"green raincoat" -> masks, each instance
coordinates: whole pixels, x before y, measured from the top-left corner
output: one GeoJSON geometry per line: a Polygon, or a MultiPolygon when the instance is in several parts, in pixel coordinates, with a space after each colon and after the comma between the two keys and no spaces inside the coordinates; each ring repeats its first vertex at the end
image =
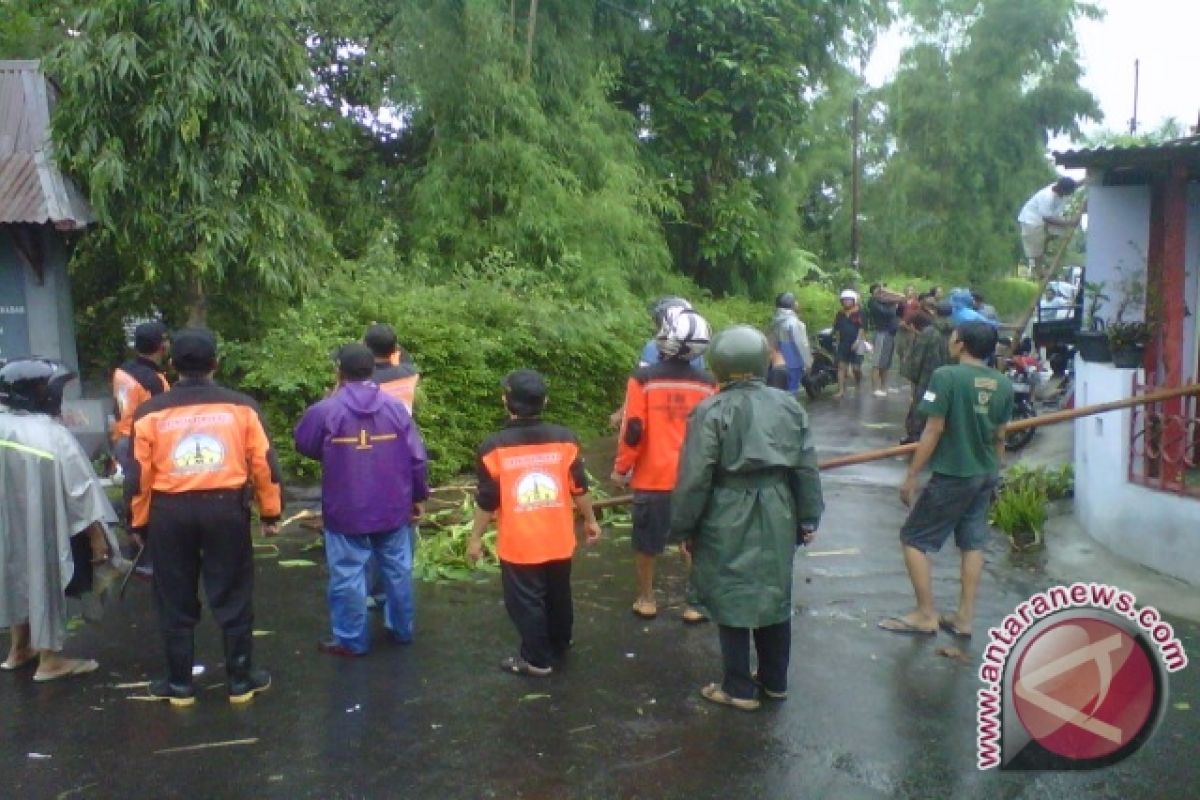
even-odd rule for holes
{"type": "Polygon", "coordinates": [[[801,525],[817,526],[824,508],[815,452],[810,441],[806,411],[792,396],[766,386],[761,380],[731,383],[693,409],[681,455],[677,484],[672,497],[672,539],[689,541],[693,556],[692,580],[701,603],[718,624],[742,628],[760,628],[789,620],[792,608],[793,562],[801,525]]]}

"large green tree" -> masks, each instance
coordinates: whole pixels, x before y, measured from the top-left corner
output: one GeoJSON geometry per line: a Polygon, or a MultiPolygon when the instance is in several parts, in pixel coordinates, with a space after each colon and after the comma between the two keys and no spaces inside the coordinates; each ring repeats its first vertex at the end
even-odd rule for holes
{"type": "Polygon", "coordinates": [[[1049,136],[1056,133],[1078,134],[1081,120],[1100,117],[1095,98],[1080,85],[1081,70],[1074,26],[1079,17],[1099,14],[1093,5],[1077,0],[914,0],[907,4],[916,40],[904,55],[896,77],[881,93],[887,108],[888,159],[865,193],[863,231],[866,262],[878,270],[934,275],[953,275],[977,282],[1004,273],[1018,261],[1015,219],[1022,202],[1054,175],[1046,153],[1049,136]]]}
{"type": "MultiPolygon", "coordinates": [[[[800,224],[799,209],[828,166],[826,141],[813,142],[817,127],[806,126],[813,104],[828,92],[857,39],[871,37],[876,26],[886,15],[886,3],[869,0],[669,0],[645,4],[642,31],[628,57],[624,74],[628,104],[640,112],[644,150],[657,175],[669,181],[682,213],[666,223],[675,266],[713,291],[766,293],[790,260],[800,224]],[[822,167],[796,172],[814,146],[821,150],[822,167]]],[[[842,129],[840,143],[848,152],[848,139],[842,129]]]]}
{"type": "MultiPolygon", "coordinates": [[[[411,88],[406,136],[419,137],[426,151],[414,180],[404,223],[404,239],[419,257],[446,272],[500,250],[543,274],[542,280],[571,285],[583,279],[605,296],[631,285],[649,286],[666,274],[669,263],[658,220],[667,199],[639,163],[635,119],[608,101],[610,62],[603,47],[604,31],[590,2],[549,6],[504,4],[493,0],[468,0],[452,4],[424,4],[404,16],[404,35],[396,37],[411,88]]],[[[596,299],[594,293],[584,293],[580,302],[596,299]]]]}
{"type": "Polygon", "coordinates": [[[123,270],[120,282],[140,286],[142,296],[171,311],[186,306],[190,323],[205,322],[209,297],[222,292],[237,298],[293,294],[310,279],[312,265],[325,251],[322,229],[309,210],[302,159],[310,132],[305,92],[310,80],[303,41],[296,31],[306,12],[301,0],[282,0],[269,4],[245,0],[163,3],[150,0],[89,0],[70,21],[73,35],[65,39],[48,66],[64,92],[54,118],[54,135],[63,164],[82,181],[102,223],[101,240],[90,245],[114,256],[123,270]]]}

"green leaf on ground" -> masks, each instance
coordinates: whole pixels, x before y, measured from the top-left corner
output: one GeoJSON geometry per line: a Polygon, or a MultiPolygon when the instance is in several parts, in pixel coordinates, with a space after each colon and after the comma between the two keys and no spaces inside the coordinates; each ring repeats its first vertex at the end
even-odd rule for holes
{"type": "Polygon", "coordinates": [[[1182,701],[1174,704],[1174,709],[1181,711],[1187,711],[1191,710],[1190,702],[1182,701]]]}
{"type": "Polygon", "coordinates": [[[522,697],[520,701],[521,702],[544,699],[550,699],[552,695],[544,693],[530,693],[522,697]]]}
{"type": "Polygon", "coordinates": [[[316,562],[305,559],[290,559],[286,560],[281,560],[278,562],[279,566],[286,568],[290,568],[313,567],[317,566],[316,562]]]}

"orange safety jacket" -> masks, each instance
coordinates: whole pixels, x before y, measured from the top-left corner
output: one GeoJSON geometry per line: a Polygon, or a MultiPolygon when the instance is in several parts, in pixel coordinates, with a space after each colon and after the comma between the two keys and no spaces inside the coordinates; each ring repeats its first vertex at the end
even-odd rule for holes
{"type": "Polygon", "coordinates": [[[114,371],[112,378],[112,389],[115,407],[115,420],[110,433],[113,442],[131,435],[134,414],[140,405],[151,398],[169,390],[170,386],[160,366],[151,359],[139,357],[123,364],[114,371]]]}
{"type": "Polygon", "coordinates": [[[533,418],[511,420],[503,430],[491,436],[481,445],[478,456],[476,502],[480,509],[497,514],[497,551],[501,561],[516,564],[539,564],[571,558],[575,548],[573,498],[585,494],[588,488],[586,471],[576,436],[567,428],[533,418]]]}
{"type": "Polygon", "coordinates": [[[630,485],[634,490],[655,491],[670,491],[675,487],[680,453],[686,433],[688,420],[693,408],[717,391],[717,382],[711,374],[684,361],[671,359],[636,370],[627,383],[624,419],[619,437],[614,471],[622,475],[632,474],[630,485]]]}
{"type": "Polygon", "coordinates": [[[280,469],[256,403],[251,398],[204,379],[184,379],[173,390],[141,404],[133,419],[133,463],[125,482],[125,496],[131,512],[131,528],[141,529],[149,524],[151,495],[238,489],[253,485],[263,522],[276,522],[282,513],[280,469]]]}
{"type": "Polygon", "coordinates": [[[405,362],[397,364],[381,363],[377,362],[372,379],[388,396],[404,405],[407,411],[412,414],[416,390],[420,376],[412,362],[405,362]]]}

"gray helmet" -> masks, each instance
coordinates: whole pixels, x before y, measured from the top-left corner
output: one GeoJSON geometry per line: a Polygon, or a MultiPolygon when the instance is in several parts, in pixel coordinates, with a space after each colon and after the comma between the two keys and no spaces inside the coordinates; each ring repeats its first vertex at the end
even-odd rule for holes
{"type": "Polygon", "coordinates": [[[659,299],[653,304],[651,310],[656,327],[661,328],[669,311],[677,308],[690,309],[691,305],[686,299],[676,296],[667,296],[659,299]]]}
{"type": "Polygon", "coordinates": [[[61,414],[63,391],[66,384],[77,376],[69,368],[57,361],[36,357],[15,359],[0,367],[0,402],[13,409],[57,416],[61,414]]]}
{"type": "Polygon", "coordinates": [[[776,308],[790,309],[794,310],[796,306],[796,296],[791,292],[783,292],[776,297],[775,302],[776,308]]]}
{"type": "Polygon", "coordinates": [[[707,353],[708,366],[721,383],[758,378],[765,378],[769,368],[770,350],[766,337],[755,328],[745,325],[737,325],[721,331],[713,340],[707,353]]]}

